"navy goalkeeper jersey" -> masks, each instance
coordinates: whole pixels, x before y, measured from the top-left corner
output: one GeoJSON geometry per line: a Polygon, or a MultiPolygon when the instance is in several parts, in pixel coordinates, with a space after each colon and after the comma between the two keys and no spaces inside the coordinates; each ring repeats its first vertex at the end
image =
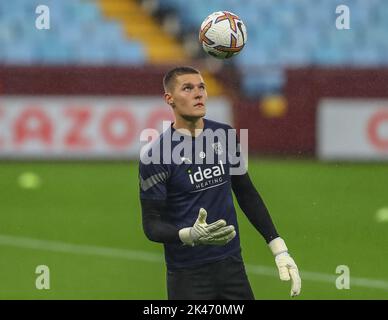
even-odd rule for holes
{"type": "Polygon", "coordinates": [[[222,259],[228,256],[240,254],[240,245],[238,224],[232,196],[230,170],[240,165],[238,157],[238,144],[235,131],[228,125],[204,119],[204,128],[201,134],[196,137],[189,136],[177,131],[171,126],[144,152],[140,159],[139,174],[141,199],[166,200],[167,210],[163,220],[175,226],[179,229],[192,226],[196,221],[200,208],[205,208],[207,212],[207,223],[209,224],[219,219],[225,219],[228,225],[234,225],[237,234],[235,238],[227,244],[223,246],[204,245],[192,247],[177,243],[164,243],[167,268],[179,268],[193,266],[222,259]]]}

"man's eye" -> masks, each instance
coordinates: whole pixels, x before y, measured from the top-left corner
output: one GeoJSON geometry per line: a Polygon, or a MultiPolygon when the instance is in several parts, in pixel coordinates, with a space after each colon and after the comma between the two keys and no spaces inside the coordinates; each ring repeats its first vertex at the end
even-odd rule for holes
{"type": "Polygon", "coordinates": [[[184,90],[187,91],[191,90],[191,88],[189,87],[184,87],[184,90]]]}

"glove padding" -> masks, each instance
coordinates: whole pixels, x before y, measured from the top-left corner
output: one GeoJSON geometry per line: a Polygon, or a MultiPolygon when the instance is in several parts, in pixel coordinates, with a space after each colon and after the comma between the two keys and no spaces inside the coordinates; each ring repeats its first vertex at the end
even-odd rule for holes
{"type": "Polygon", "coordinates": [[[269,246],[272,252],[275,257],[275,262],[277,266],[279,273],[280,279],[283,281],[287,281],[291,280],[291,297],[294,297],[300,294],[301,288],[301,279],[299,275],[298,267],[292,257],[289,255],[288,250],[284,242],[284,240],[279,237],[270,242],[269,246]]]}
{"type": "Polygon", "coordinates": [[[184,244],[192,246],[199,245],[224,245],[231,241],[236,235],[236,231],[233,225],[226,225],[226,221],[222,219],[216,221],[210,224],[206,224],[207,213],[205,209],[201,208],[197,219],[193,226],[179,230],[179,236],[181,240],[184,244]]]}

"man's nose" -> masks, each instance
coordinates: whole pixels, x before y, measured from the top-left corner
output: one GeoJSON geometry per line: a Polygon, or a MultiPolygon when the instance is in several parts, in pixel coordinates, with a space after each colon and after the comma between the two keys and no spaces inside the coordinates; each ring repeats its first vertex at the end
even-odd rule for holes
{"type": "Polygon", "coordinates": [[[197,88],[195,92],[195,98],[198,99],[203,97],[203,94],[201,90],[197,88]]]}

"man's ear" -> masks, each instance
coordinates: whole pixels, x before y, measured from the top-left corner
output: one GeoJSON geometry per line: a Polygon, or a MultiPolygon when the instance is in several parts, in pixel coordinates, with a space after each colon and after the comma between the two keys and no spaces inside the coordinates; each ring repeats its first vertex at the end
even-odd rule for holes
{"type": "Polygon", "coordinates": [[[164,98],[166,103],[173,107],[174,107],[174,102],[172,97],[170,93],[166,92],[165,94],[164,92],[164,98]]]}

